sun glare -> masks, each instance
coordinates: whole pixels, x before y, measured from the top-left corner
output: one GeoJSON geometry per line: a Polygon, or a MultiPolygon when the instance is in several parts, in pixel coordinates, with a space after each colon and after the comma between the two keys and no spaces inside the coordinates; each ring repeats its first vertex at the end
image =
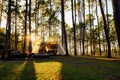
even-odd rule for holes
{"type": "Polygon", "coordinates": [[[31,39],[32,42],[35,41],[35,34],[31,34],[31,38],[28,34],[27,36],[27,40],[31,39]]]}
{"type": "Polygon", "coordinates": [[[35,35],[33,34],[31,34],[31,41],[35,41],[35,35]]]}

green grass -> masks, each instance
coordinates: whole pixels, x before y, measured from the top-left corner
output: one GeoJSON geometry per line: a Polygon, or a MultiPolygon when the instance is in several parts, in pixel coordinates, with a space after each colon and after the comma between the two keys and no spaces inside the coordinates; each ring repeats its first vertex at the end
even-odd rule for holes
{"type": "Polygon", "coordinates": [[[57,56],[55,57],[45,58],[32,60],[28,61],[0,61],[0,80],[120,80],[120,60],[112,59],[97,57],[63,57],[57,56]]]}

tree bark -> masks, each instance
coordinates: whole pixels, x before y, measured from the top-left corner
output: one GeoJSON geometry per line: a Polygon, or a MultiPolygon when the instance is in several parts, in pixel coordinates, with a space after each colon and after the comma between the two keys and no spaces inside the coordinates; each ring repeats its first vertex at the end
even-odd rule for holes
{"type": "Polygon", "coordinates": [[[105,1],[106,5],[106,14],[107,20],[106,18],[107,21],[107,26],[109,31],[109,19],[108,8],[108,0],[105,1]]]}
{"type": "Polygon", "coordinates": [[[108,58],[109,58],[113,57],[111,55],[111,47],[110,42],[109,33],[106,20],[104,12],[102,5],[102,4],[101,0],[99,0],[100,7],[102,16],[104,23],[104,28],[105,34],[107,45],[108,50],[107,54],[108,58]]]}
{"type": "Polygon", "coordinates": [[[61,19],[62,23],[62,27],[63,33],[62,32],[63,36],[63,47],[65,48],[66,54],[68,57],[68,52],[67,39],[65,26],[65,21],[64,17],[65,19],[64,12],[64,0],[61,0],[61,11],[62,21],[61,19]]]}
{"type": "MultiPolygon", "coordinates": [[[[49,38],[51,35],[51,17],[49,20],[49,38]]],[[[50,18],[51,16],[52,9],[51,0],[50,1],[50,18]]]]}
{"type": "Polygon", "coordinates": [[[31,34],[31,0],[29,0],[29,46],[28,51],[29,49],[29,54],[33,53],[32,52],[32,47],[31,34]]]}
{"type": "Polygon", "coordinates": [[[26,43],[27,31],[27,17],[28,5],[28,0],[26,0],[26,8],[25,13],[25,17],[24,30],[24,40],[23,49],[23,53],[27,52],[26,51],[26,43]]]}
{"type": "Polygon", "coordinates": [[[15,50],[17,50],[18,37],[17,32],[17,11],[18,13],[17,9],[18,5],[17,7],[17,0],[16,1],[16,3],[15,12],[16,10],[15,15],[15,50]]]}
{"type": "Polygon", "coordinates": [[[10,40],[11,36],[10,38],[11,34],[11,0],[9,0],[8,7],[8,16],[7,23],[6,28],[7,26],[6,30],[7,32],[6,33],[7,37],[6,41],[7,39],[7,44],[6,45],[7,49],[10,49],[11,48],[10,44],[11,42],[11,38],[10,40]]]}
{"type": "MultiPolygon", "coordinates": [[[[76,1],[73,2],[73,0],[71,0],[71,4],[72,4],[72,23],[73,23],[73,31],[74,32],[73,35],[74,35],[74,55],[77,55],[77,51],[76,51],[76,16],[75,15],[76,15],[76,9],[75,9],[75,12],[73,11],[74,7],[73,6],[77,6],[75,5],[76,4],[76,1]]],[[[76,8],[76,7],[75,8],[76,8]]]]}
{"type": "Polygon", "coordinates": [[[120,0],[112,0],[113,8],[114,17],[115,27],[117,35],[118,42],[119,48],[119,55],[120,53],[120,0]]]}
{"type": "Polygon", "coordinates": [[[90,0],[88,0],[89,11],[90,23],[90,51],[92,55],[92,30],[91,17],[91,11],[90,4],[90,0]]]}
{"type": "Polygon", "coordinates": [[[99,52],[101,57],[101,52],[102,54],[101,50],[101,46],[100,35],[100,29],[99,20],[98,11],[97,0],[96,1],[96,14],[98,27],[98,32],[99,44],[99,52]]]}
{"type": "Polygon", "coordinates": [[[0,29],[2,25],[1,26],[2,19],[3,7],[3,0],[2,1],[1,8],[0,19],[0,29]]]}
{"type": "Polygon", "coordinates": [[[84,44],[85,40],[85,26],[86,28],[85,23],[86,23],[85,20],[85,0],[83,0],[83,10],[84,8],[83,13],[83,21],[84,25],[82,25],[82,29],[83,27],[82,32],[83,35],[81,36],[82,38],[82,45],[83,51],[83,55],[85,55],[85,44],[84,46],[85,42],[84,44]]]}

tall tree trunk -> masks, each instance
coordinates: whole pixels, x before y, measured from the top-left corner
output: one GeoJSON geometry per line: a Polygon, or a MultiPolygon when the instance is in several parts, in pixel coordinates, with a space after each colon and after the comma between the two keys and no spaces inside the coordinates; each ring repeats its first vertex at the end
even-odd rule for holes
{"type": "Polygon", "coordinates": [[[68,52],[67,39],[65,26],[65,21],[64,17],[65,19],[64,12],[64,0],[61,0],[61,11],[62,21],[61,19],[62,23],[62,27],[63,33],[62,32],[63,36],[63,40],[64,38],[63,43],[63,47],[65,48],[66,54],[68,57],[68,52]]]}
{"type": "Polygon", "coordinates": [[[23,49],[23,53],[27,52],[26,51],[26,43],[27,31],[27,17],[28,5],[28,0],[26,0],[26,9],[25,14],[25,18],[24,31],[24,40],[23,49]]]}
{"type": "Polygon", "coordinates": [[[120,53],[120,0],[112,0],[113,8],[114,17],[115,27],[117,35],[118,42],[119,48],[119,55],[120,53]]]}
{"type": "Polygon", "coordinates": [[[38,35],[38,30],[40,15],[39,17],[40,11],[39,10],[40,4],[40,0],[36,0],[36,6],[35,4],[36,8],[37,11],[35,13],[35,21],[36,19],[35,24],[35,34],[37,38],[38,35]]]}
{"type": "Polygon", "coordinates": [[[74,0],[74,3],[73,0],[71,0],[72,8],[72,18],[73,26],[74,38],[74,55],[77,55],[76,44],[76,7],[75,7],[75,11],[73,11],[74,9],[74,7],[72,6],[76,6],[76,0],[74,0]]]}
{"type": "Polygon", "coordinates": [[[98,32],[99,44],[99,51],[101,57],[101,47],[100,34],[100,29],[99,20],[98,11],[97,0],[96,1],[96,14],[98,27],[98,32]]]}
{"type": "Polygon", "coordinates": [[[96,1],[92,0],[94,1],[91,1],[91,13],[92,11],[91,15],[91,19],[92,31],[92,43],[93,55],[97,54],[96,53],[95,47],[96,48],[95,46],[97,44],[95,43],[96,39],[95,41],[94,30],[94,26],[95,28],[94,21],[94,15],[95,17],[94,12],[94,2],[96,1]]]}
{"type": "Polygon", "coordinates": [[[83,52],[83,56],[85,53],[85,44],[84,46],[85,38],[85,23],[86,25],[85,18],[85,0],[83,0],[83,21],[84,25],[82,25],[82,29],[83,27],[82,32],[83,35],[81,36],[82,38],[82,44],[83,52]]]}
{"type": "MultiPolygon", "coordinates": [[[[40,8],[41,17],[40,15],[41,20],[41,24],[43,24],[43,5],[41,5],[41,10],[40,8]]],[[[44,25],[42,25],[41,30],[41,37],[44,42],[44,25]]],[[[41,3],[42,4],[43,4],[42,0],[41,3]]]]}
{"type": "Polygon", "coordinates": [[[78,0],[78,6],[79,6],[77,10],[78,12],[78,18],[80,30],[79,29],[80,34],[79,32],[80,36],[79,46],[80,46],[79,50],[81,54],[81,49],[82,49],[81,45],[81,41],[82,33],[81,35],[82,31],[82,25],[81,27],[82,19],[82,13],[81,15],[82,11],[81,13],[82,10],[80,9],[81,7],[81,2],[82,1],[78,0]]]}
{"type": "Polygon", "coordinates": [[[107,44],[108,48],[107,46],[108,50],[108,54],[107,52],[108,59],[109,58],[113,57],[111,55],[111,47],[110,42],[109,33],[106,20],[104,12],[102,5],[102,4],[101,0],[99,0],[100,7],[102,16],[104,23],[104,29],[106,38],[107,44]]]}
{"type": "Polygon", "coordinates": [[[28,51],[29,49],[29,54],[33,53],[32,52],[32,47],[31,34],[31,0],[29,0],[29,46],[28,51]]]}
{"type": "MultiPolygon", "coordinates": [[[[109,23],[109,19],[108,6],[108,0],[105,0],[106,8],[106,20],[107,24],[106,22],[108,29],[108,34],[110,30],[109,23]]],[[[107,53],[107,49],[106,47],[106,51],[107,53]]],[[[106,46],[107,48],[107,45],[106,46]]]]}
{"type": "Polygon", "coordinates": [[[108,8],[108,0],[105,0],[106,6],[106,15],[107,19],[105,20],[107,20],[107,24],[108,30],[109,32],[109,19],[108,8]]]}
{"type": "Polygon", "coordinates": [[[85,43],[84,44],[85,40],[85,23],[83,27],[82,25],[82,43],[83,55],[85,55],[85,45],[84,47],[85,43]]]}
{"type": "Polygon", "coordinates": [[[74,29],[74,48],[75,52],[74,50],[75,55],[77,55],[77,51],[76,44],[77,43],[76,38],[76,0],[74,0],[75,11],[74,14],[75,21],[74,25],[75,25],[73,29],[74,29]]]}
{"type": "Polygon", "coordinates": [[[34,15],[35,23],[35,39],[37,39],[37,28],[36,30],[37,24],[37,13],[35,11],[35,17],[34,15]]]}
{"type": "MultiPolygon", "coordinates": [[[[35,10],[35,18],[34,16],[35,20],[35,39],[37,39],[37,36],[38,35],[37,31],[38,33],[37,28],[37,11],[35,10]]],[[[37,0],[35,0],[35,9],[38,9],[37,8],[37,0]]]]}
{"type": "Polygon", "coordinates": [[[18,37],[17,32],[17,11],[18,13],[17,6],[18,8],[17,4],[17,0],[16,1],[16,3],[15,12],[16,10],[15,15],[15,50],[17,50],[18,37]]]}
{"type": "Polygon", "coordinates": [[[92,1],[88,0],[89,11],[90,23],[90,50],[92,55],[92,30],[91,17],[91,13],[90,2],[92,1]]]}
{"type": "Polygon", "coordinates": [[[8,13],[7,26],[6,24],[7,28],[6,31],[7,29],[6,36],[7,34],[7,38],[6,41],[7,39],[7,44],[6,45],[7,49],[10,49],[11,48],[10,44],[11,42],[11,38],[10,40],[11,36],[10,38],[11,34],[11,0],[9,0],[8,7],[8,13]]]}
{"type": "MultiPolygon", "coordinates": [[[[51,35],[51,18],[49,20],[49,38],[51,35]]],[[[50,1],[50,17],[51,17],[52,9],[51,0],[50,1]]]]}
{"type": "Polygon", "coordinates": [[[1,8],[0,19],[0,29],[2,25],[1,26],[2,19],[3,7],[3,0],[2,1],[1,8]]]}

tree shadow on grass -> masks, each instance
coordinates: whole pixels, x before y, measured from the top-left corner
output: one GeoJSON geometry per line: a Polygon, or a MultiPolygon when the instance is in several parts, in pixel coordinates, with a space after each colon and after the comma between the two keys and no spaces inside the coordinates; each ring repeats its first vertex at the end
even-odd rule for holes
{"type": "Polygon", "coordinates": [[[19,77],[20,80],[36,80],[35,70],[34,66],[33,61],[27,61],[27,62],[22,72],[21,71],[21,75],[19,77]]]}
{"type": "Polygon", "coordinates": [[[119,61],[112,61],[100,60],[91,58],[81,57],[58,57],[54,56],[56,57],[45,58],[41,58],[35,59],[32,61],[16,61],[0,62],[0,80],[37,80],[35,79],[40,80],[119,80],[120,78],[120,71],[119,73],[120,68],[119,61]]]}
{"type": "MultiPolygon", "coordinates": [[[[78,68],[74,67],[77,65],[73,63],[77,62],[73,60],[76,59],[78,61],[80,60],[78,58],[70,57],[61,57],[63,56],[59,57],[55,56],[56,57],[52,57],[47,59],[38,59],[40,60],[36,59],[35,62],[35,63],[40,64],[41,64],[41,67],[43,63],[43,65],[48,64],[49,64],[51,65],[47,65],[45,66],[49,66],[50,69],[50,66],[53,68],[51,72],[46,75],[48,75],[52,74],[56,69],[57,68],[60,68],[60,73],[57,79],[53,78],[51,79],[52,76],[48,77],[47,80],[88,80],[88,74],[85,73],[81,71],[78,71],[78,68]],[[60,67],[56,67],[59,63],[60,64],[62,65],[60,67]],[[52,65],[53,63],[53,67],[52,65]],[[55,66],[56,68],[54,68],[55,66]]],[[[54,77],[56,75],[54,72],[54,77]]],[[[49,67],[44,67],[47,68],[49,67]]],[[[48,71],[49,73],[49,68],[48,71]]],[[[44,78],[42,79],[44,80],[44,78]]],[[[44,76],[44,73],[43,74],[44,76]]]]}
{"type": "Polygon", "coordinates": [[[15,62],[17,61],[1,61],[0,64],[1,62],[0,67],[0,80],[15,80],[20,74],[22,70],[22,68],[23,68],[25,63],[22,61],[17,62],[19,61],[15,62]]]}
{"type": "Polygon", "coordinates": [[[0,63],[0,80],[36,80],[36,75],[35,74],[33,61],[3,61],[1,62],[0,63]]]}
{"type": "MultiPolygon", "coordinates": [[[[120,74],[119,70],[120,70],[119,62],[117,61],[110,61],[102,60],[98,60],[94,58],[78,57],[50,57],[52,58],[45,59],[41,59],[37,60],[36,58],[35,63],[40,64],[42,64],[40,65],[41,67],[43,63],[44,64],[46,64],[46,65],[47,66],[51,66],[49,65],[47,65],[47,64],[51,63],[49,64],[51,64],[55,62],[61,63],[62,67],[61,65],[61,70],[60,72],[61,78],[56,79],[59,80],[118,80],[120,79],[120,75],[118,74],[120,74]]],[[[53,67],[53,71],[55,70],[54,67],[56,67],[57,64],[53,65],[55,66],[52,66],[53,67]]],[[[48,79],[50,79],[49,76],[48,79]]],[[[48,67],[45,67],[47,68],[48,68],[48,67]]],[[[54,78],[53,80],[55,80],[54,78]]],[[[49,69],[48,70],[49,72],[49,69]]],[[[52,74],[52,71],[51,72],[52,74]]]]}

